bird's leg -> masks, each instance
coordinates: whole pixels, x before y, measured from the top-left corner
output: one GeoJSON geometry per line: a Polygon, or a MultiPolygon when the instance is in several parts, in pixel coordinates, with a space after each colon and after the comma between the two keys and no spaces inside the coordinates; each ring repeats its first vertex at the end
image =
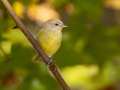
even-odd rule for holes
{"type": "MultiPolygon", "coordinates": [[[[32,61],[34,63],[40,63],[41,61],[41,60],[38,55],[34,55],[36,56],[33,56],[32,61]]],[[[50,60],[47,64],[49,67],[51,65],[53,61],[51,57],[50,58],[49,56],[50,60]]]]}

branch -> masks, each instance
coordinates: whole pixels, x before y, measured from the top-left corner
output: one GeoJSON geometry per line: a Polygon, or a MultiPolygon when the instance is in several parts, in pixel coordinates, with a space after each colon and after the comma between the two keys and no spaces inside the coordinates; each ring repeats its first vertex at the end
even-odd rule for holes
{"type": "Polygon", "coordinates": [[[48,57],[41,47],[37,40],[32,36],[32,34],[25,26],[21,21],[18,16],[17,16],[13,10],[13,9],[9,2],[7,1],[9,0],[0,0],[8,12],[11,16],[14,21],[15,21],[17,26],[20,28],[21,32],[23,32],[23,33],[32,45],[35,50],[39,56],[39,59],[41,57],[43,62],[47,65],[49,69],[54,76],[56,80],[57,80],[59,84],[62,88],[64,90],[70,90],[69,86],[67,84],[64,80],[59,71],[59,69],[55,63],[52,59],[48,57]]]}

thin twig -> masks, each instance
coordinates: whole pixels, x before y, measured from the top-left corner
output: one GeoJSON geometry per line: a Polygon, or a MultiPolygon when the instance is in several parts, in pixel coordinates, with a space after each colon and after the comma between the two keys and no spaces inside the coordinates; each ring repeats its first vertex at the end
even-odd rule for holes
{"type": "Polygon", "coordinates": [[[41,47],[37,40],[32,36],[32,34],[25,26],[21,21],[17,15],[15,13],[12,8],[12,7],[8,1],[9,0],[1,0],[2,3],[13,19],[16,23],[16,24],[24,34],[26,37],[30,42],[35,50],[39,56],[40,57],[41,57],[43,62],[47,65],[49,69],[52,73],[58,82],[60,86],[61,86],[63,90],[70,90],[69,86],[67,84],[61,75],[59,71],[59,69],[55,63],[52,59],[48,57],[41,47]]]}

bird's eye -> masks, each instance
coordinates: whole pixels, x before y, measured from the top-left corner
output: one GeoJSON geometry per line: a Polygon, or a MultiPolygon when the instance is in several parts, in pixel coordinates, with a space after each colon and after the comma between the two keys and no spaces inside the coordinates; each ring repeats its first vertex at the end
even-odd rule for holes
{"type": "Polygon", "coordinates": [[[55,26],[58,26],[60,24],[56,23],[55,26]]]}

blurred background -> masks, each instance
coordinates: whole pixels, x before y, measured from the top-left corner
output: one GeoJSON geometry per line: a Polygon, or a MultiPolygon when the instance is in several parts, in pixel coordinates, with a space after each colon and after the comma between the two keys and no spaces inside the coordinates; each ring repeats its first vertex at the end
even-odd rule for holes
{"type": "MultiPolygon", "coordinates": [[[[120,90],[120,0],[9,0],[18,16],[20,17],[28,27],[28,28],[32,28],[31,26],[35,24],[34,22],[43,22],[48,20],[52,18],[59,18],[69,27],[64,29],[63,34],[63,40],[62,45],[59,51],[53,57],[55,61],[60,68],[63,76],[69,85],[71,86],[72,90],[120,90]],[[26,22],[31,22],[28,26],[26,22]]],[[[20,31],[19,29],[12,29],[15,25],[14,21],[11,18],[7,12],[4,8],[0,2],[0,90],[60,90],[60,88],[56,81],[52,78],[46,66],[41,62],[41,64],[36,64],[32,62],[32,57],[36,54],[31,45],[25,37],[20,31]]]]}

